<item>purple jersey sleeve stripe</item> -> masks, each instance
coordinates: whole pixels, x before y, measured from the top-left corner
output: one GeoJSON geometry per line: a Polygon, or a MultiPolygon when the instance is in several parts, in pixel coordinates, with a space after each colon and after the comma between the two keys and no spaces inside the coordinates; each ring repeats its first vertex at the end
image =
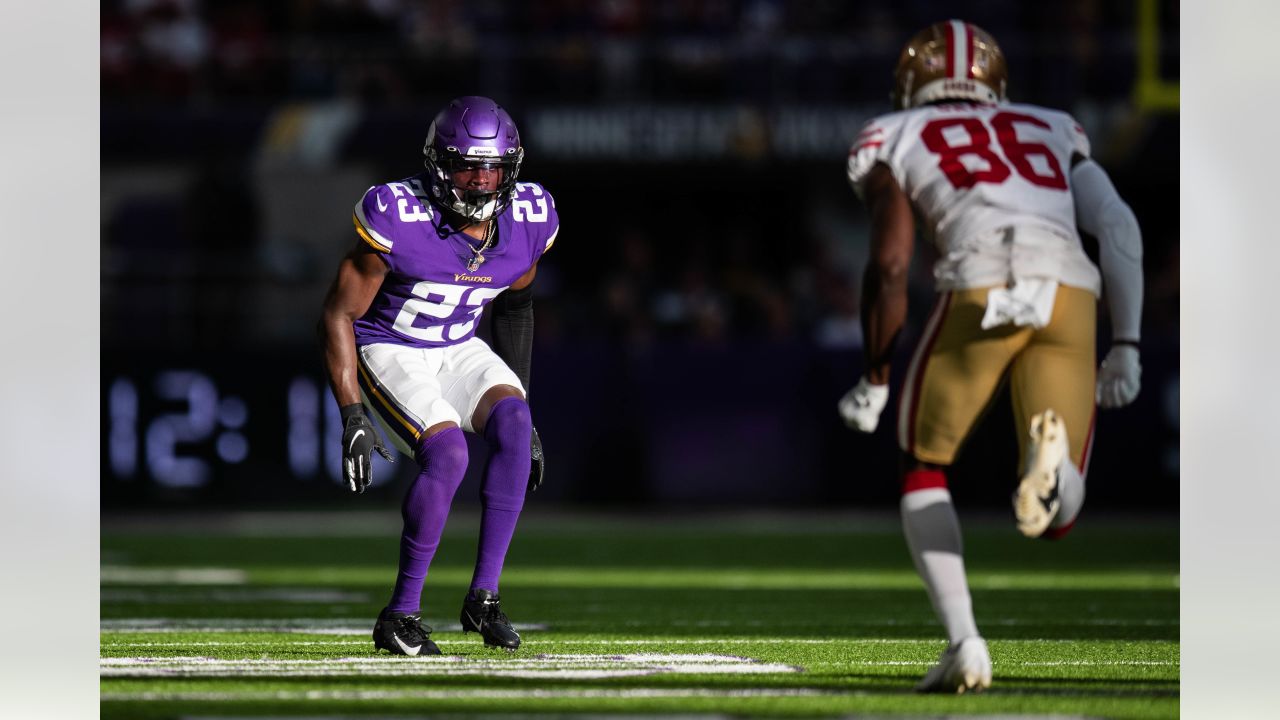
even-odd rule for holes
{"type": "Polygon", "coordinates": [[[367,397],[378,405],[378,409],[385,419],[392,422],[388,423],[395,432],[405,441],[407,446],[411,448],[415,447],[419,437],[424,429],[407,417],[408,413],[401,410],[377,385],[368,371],[362,359],[358,359],[358,380],[367,397]]]}
{"type": "Polygon", "coordinates": [[[390,242],[384,245],[374,238],[381,238],[381,236],[362,225],[357,215],[353,215],[353,221],[357,234],[368,244],[378,251],[385,253],[391,253],[390,242]]]}
{"type": "Polygon", "coordinates": [[[387,253],[393,246],[393,241],[377,231],[366,215],[363,207],[364,201],[363,200],[355,204],[353,218],[358,228],[362,228],[368,235],[372,244],[384,248],[387,253]]]}
{"type": "Polygon", "coordinates": [[[546,242],[543,251],[544,253],[552,247],[556,240],[558,235],[559,228],[558,225],[552,233],[551,233],[546,242]]]}

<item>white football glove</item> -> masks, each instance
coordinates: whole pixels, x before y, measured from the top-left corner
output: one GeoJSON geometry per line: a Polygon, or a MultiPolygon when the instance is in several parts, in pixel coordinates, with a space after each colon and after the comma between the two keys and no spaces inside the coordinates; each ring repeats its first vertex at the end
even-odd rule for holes
{"type": "Polygon", "coordinates": [[[889,385],[872,385],[865,376],[859,379],[858,384],[848,391],[838,402],[838,411],[847,426],[854,430],[866,433],[874,432],[877,426],[879,417],[887,403],[889,395],[889,385]]]}
{"type": "Polygon", "coordinates": [[[1096,388],[1096,401],[1101,408],[1116,408],[1123,407],[1131,403],[1139,393],[1141,369],[1138,349],[1131,345],[1116,345],[1111,348],[1100,366],[1096,388]]]}

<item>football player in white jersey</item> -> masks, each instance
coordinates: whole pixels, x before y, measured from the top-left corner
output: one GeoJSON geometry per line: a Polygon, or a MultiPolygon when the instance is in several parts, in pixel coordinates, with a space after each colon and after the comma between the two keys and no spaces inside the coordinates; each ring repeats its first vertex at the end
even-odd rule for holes
{"type": "Polygon", "coordinates": [[[934,268],[937,298],[901,385],[897,433],[905,458],[900,509],[908,547],[950,644],[917,687],[922,692],[958,692],[983,690],[991,683],[991,660],[975,622],[964,569],[959,525],[947,487],[947,468],[1003,382],[1010,385],[1022,473],[1013,501],[1018,530],[1028,537],[1059,537],[1071,527],[1082,505],[1095,408],[1130,404],[1140,389],[1139,336],[1143,286],[1141,237],[1135,218],[1100,166],[1090,159],[1090,145],[1081,127],[1067,113],[1006,101],[1006,60],[991,35],[971,24],[954,19],[932,25],[914,36],[899,55],[892,98],[896,111],[870,120],[855,141],[848,159],[848,179],[870,210],[873,237],[862,291],[866,374],[837,404],[842,418],[855,431],[873,432],[889,395],[890,356],[907,314],[907,275],[917,222],[940,256],[934,268]],[[1095,376],[1096,300],[1105,286],[1113,337],[1106,357],[1095,376]],[[1084,252],[1079,230],[1098,238],[1101,273],[1084,252]]]}

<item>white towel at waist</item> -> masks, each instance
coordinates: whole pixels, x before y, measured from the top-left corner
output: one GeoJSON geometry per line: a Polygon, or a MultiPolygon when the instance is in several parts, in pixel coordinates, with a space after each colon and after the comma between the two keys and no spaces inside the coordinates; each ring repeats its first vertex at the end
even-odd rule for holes
{"type": "Polygon", "coordinates": [[[1050,278],[1027,278],[1018,280],[1012,287],[1002,287],[992,288],[988,293],[986,310],[981,322],[981,328],[986,329],[1010,323],[1019,326],[1029,325],[1035,328],[1042,328],[1048,325],[1052,316],[1058,281],[1050,278]]]}

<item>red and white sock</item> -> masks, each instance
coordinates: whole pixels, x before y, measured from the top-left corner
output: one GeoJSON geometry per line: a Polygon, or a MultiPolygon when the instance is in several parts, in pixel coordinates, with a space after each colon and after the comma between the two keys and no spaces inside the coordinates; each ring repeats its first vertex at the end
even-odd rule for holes
{"type": "Polygon", "coordinates": [[[942,472],[935,470],[910,471],[904,479],[904,494],[900,502],[903,531],[917,571],[925,584],[936,614],[946,629],[950,642],[954,644],[965,638],[978,635],[964,567],[962,541],[958,519],[942,472]]]}

